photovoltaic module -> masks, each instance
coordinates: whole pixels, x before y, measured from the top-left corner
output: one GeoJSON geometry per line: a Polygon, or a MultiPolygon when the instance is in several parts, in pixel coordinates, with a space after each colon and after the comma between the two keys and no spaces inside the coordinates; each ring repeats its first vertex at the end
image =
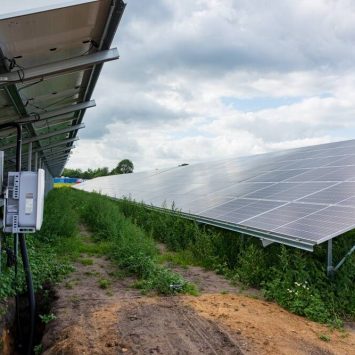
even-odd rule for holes
{"type": "Polygon", "coordinates": [[[159,171],[102,177],[87,181],[75,187],[90,192],[95,191],[119,199],[126,197],[153,207],[167,209],[176,208],[186,217],[205,223],[255,236],[267,241],[277,242],[312,251],[314,245],[322,243],[354,228],[355,224],[355,140],[351,140],[245,157],[196,164],[159,171]]]}

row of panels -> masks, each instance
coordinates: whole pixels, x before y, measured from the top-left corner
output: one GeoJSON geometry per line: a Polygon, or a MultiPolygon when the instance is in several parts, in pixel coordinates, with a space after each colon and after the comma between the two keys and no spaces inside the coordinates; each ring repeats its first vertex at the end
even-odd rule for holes
{"type": "Polygon", "coordinates": [[[136,201],[157,207],[169,209],[173,207],[192,217],[243,227],[265,233],[266,236],[271,233],[296,240],[304,240],[314,244],[318,244],[352,229],[355,224],[355,154],[351,153],[355,145],[355,140],[352,140],[259,155],[198,164],[161,171],[98,178],[81,184],[77,188],[89,191],[97,191],[115,198],[128,197],[136,201]]]}

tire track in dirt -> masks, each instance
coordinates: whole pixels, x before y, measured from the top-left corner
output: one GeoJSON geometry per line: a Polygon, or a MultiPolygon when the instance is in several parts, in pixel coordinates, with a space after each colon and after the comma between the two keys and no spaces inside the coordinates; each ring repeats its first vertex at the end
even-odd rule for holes
{"type": "Polygon", "coordinates": [[[224,329],[213,322],[202,317],[196,313],[193,309],[182,304],[179,297],[165,297],[158,298],[142,299],[125,305],[119,313],[119,331],[120,337],[126,348],[133,354],[241,354],[243,353],[238,344],[238,339],[234,338],[224,329]]]}

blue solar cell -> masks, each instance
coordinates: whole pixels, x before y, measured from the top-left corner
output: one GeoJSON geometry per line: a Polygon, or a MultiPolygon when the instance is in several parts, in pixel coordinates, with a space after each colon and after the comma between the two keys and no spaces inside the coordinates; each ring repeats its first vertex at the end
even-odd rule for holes
{"type": "Polygon", "coordinates": [[[331,204],[336,204],[350,197],[355,197],[355,182],[342,182],[316,193],[314,193],[300,200],[300,202],[317,203],[328,205],[331,204]]]}
{"type": "Polygon", "coordinates": [[[274,182],[274,183],[283,181],[299,175],[308,171],[305,169],[299,169],[297,170],[278,170],[264,173],[248,180],[248,182],[274,182]]]}
{"type": "MultiPolygon", "coordinates": [[[[273,201],[268,201],[248,200],[253,203],[248,204],[244,207],[239,208],[231,211],[220,216],[219,215],[219,219],[228,222],[239,224],[248,219],[256,216],[265,212],[283,205],[284,204],[279,202],[273,201]]],[[[245,199],[244,201],[249,201],[245,199]]]]}

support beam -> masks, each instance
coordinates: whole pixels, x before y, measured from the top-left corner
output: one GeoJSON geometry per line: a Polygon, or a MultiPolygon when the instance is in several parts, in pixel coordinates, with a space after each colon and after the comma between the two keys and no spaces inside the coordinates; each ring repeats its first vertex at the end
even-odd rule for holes
{"type": "MultiPolygon", "coordinates": [[[[36,103],[36,105],[41,102],[47,103],[49,101],[47,100],[55,99],[59,99],[68,97],[73,97],[79,94],[82,89],[80,86],[79,88],[69,89],[57,92],[58,91],[52,91],[52,92],[37,96],[29,98],[28,100],[30,104],[32,103],[36,103]]],[[[26,86],[22,86],[17,90],[20,92],[24,89],[26,88],[26,86]]],[[[27,101],[23,103],[26,105],[27,101]]]]}
{"type": "Polygon", "coordinates": [[[68,147],[65,149],[59,150],[49,154],[47,154],[43,157],[48,161],[48,159],[51,159],[55,157],[61,156],[65,153],[70,153],[71,150],[77,148],[74,146],[70,147],[68,147]]]}
{"type": "Polygon", "coordinates": [[[353,245],[353,246],[349,251],[340,261],[335,267],[334,270],[334,272],[338,270],[343,264],[350,255],[354,252],[355,252],[355,245],[353,245]]]}
{"type": "Polygon", "coordinates": [[[333,261],[333,254],[332,239],[330,239],[328,240],[327,251],[327,274],[328,276],[332,276],[334,272],[333,261]]]}
{"type": "MultiPolygon", "coordinates": [[[[36,148],[31,151],[34,153],[43,152],[44,155],[45,153],[45,151],[52,150],[52,148],[59,147],[66,144],[74,142],[79,140],[78,136],[74,138],[68,139],[54,143],[44,146],[40,148],[36,148]]],[[[16,158],[16,155],[13,155],[9,156],[5,156],[5,161],[11,160],[16,158]]],[[[28,152],[25,152],[21,155],[24,157],[27,153],[28,152]]],[[[66,147],[69,148],[71,147],[66,147]]]]}
{"type": "MultiPolygon", "coordinates": [[[[52,137],[54,136],[79,130],[80,129],[85,128],[85,124],[81,123],[82,124],[75,125],[64,129],[51,132],[46,134],[38,135],[38,136],[26,139],[23,140],[23,144],[27,144],[31,142],[35,142],[52,137]]],[[[11,143],[13,144],[9,144],[2,147],[0,145],[0,150],[5,150],[16,147],[16,143],[11,143]]]]}
{"type": "MultiPolygon", "coordinates": [[[[72,147],[67,147],[57,150],[54,151],[44,155],[41,157],[44,159],[47,161],[49,160],[47,159],[54,159],[54,158],[63,156],[65,153],[69,153],[72,149],[77,148],[74,146],[70,146],[72,147]]],[[[24,163],[29,162],[25,159],[23,159],[22,162],[24,163]]]]}
{"type": "Polygon", "coordinates": [[[64,60],[42,65],[2,74],[0,76],[0,87],[6,85],[21,83],[40,78],[44,80],[51,77],[65,73],[69,73],[88,68],[101,63],[118,59],[119,57],[117,47],[112,49],[104,50],[95,53],[64,60]]]}
{"type": "Polygon", "coordinates": [[[45,152],[42,152],[45,157],[49,157],[48,156],[57,154],[64,151],[70,150],[74,148],[76,148],[76,146],[74,145],[70,145],[72,146],[68,146],[60,147],[56,149],[50,150],[44,153],[45,152]]]}
{"type": "Polygon", "coordinates": [[[35,127],[36,131],[37,132],[43,129],[54,127],[59,125],[68,124],[73,124],[75,120],[75,119],[74,115],[71,115],[71,117],[65,117],[65,116],[54,118],[50,120],[42,121],[38,122],[34,122],[33,125],[35,127]]]}
{"type": "Polygon", "coordinates": [[[48,168],[49,167],[51,167],[57,164],[62,164],[66,163],[67,159],[68,161],[69,155],[63,155],[61,159],[58,160],[56,159],[51,160],[47,161],[48,168]]]}
{"type": "Polygon", "coordinates": [[[79,138],[77,137],[73,138],[68,139],[44,146],[40,149],[34,151],[40,151],[44,152],[51,149],[55,147],[61,146],[65,144],[71,143],[79,140],[79,138]]]}
{"type": "Polygon", "coordinates": [[[68,159],[68,157],[64,158],[63,160],[59,161],[55,162],[57,161],[54,161],[50,163],[47,164],[49,168],[52,168],[58,166],[65,166],[66,163],[68,159]]]}
{"type": "Polygon", "coordinates": [[[40,121],[44,121],[50,118],[56,117],[71,113],[82,110],[85,110],[89,108],[97,106],[94,100],[89,101],[73,105],[69,105],[59,109],[50,111],[34,116],[27,116],[15,121],[15,122],[20,123],[35,123],[40,121]]]}
{"type": "Polygon", "coordinates": [[[268,240],[264,238],[260,238],[260,239],[262,243],[263,247],[266,247],[274,243],[273,241],[268,240]]]}
{"type": "Polygon", "coordinates": [[[27,170],[30,171],[31,171],[32,167],[32,143],[31,141],[28,145],[28,163],[27,170]]]}
{"type": "Polygon", "coordinates": [[[70,156],[65,156],[63,155],[60,159],[56,160],[52,160],[48,162],[46,162],[47,165],[50,169],[53,165],[57,164],[60,164],[65,165],[70,156]]]}
{"type": "Polygon", "coordinates": [[[34,159],[34,171],[36,172],[38,169],[38,152],[35,152],[34,159]]]}

